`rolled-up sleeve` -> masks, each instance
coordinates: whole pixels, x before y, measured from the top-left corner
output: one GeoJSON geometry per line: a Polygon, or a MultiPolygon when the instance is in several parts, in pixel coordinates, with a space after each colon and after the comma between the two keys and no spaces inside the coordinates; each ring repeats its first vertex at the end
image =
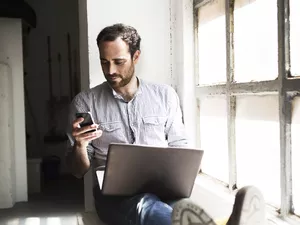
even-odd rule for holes
{"type": "Polygon", "coordinates": [[[186,131],[184,126],[182,117],[182,113],[178,96],[174,89],[170,87],[168,93],[168,118],[166,126],[166,136],[168,143],[169,147],[187,147],[189,143],[186,135],[186,131]]]}

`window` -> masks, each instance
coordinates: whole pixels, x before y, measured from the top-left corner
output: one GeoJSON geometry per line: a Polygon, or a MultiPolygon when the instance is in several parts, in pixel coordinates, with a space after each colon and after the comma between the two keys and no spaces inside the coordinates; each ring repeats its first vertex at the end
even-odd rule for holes
{"type": "Polygon", "coordinates": [[[244,82],[268,80],[272,80],[278,77],[277,52],[277,2],[273,0],[258,0],[254,1],[244,0],[236,0],[234,10],[234,52],[235,58],[234,79],[238,82],[244,82]]]}
{"type": "Polygon", "coordinates": [[[280,207],[280,141],[279,130],[278,95],[265,95],[253,96],[237,96],[236,107],[236,145],[237,179],[237,186],[240,187],[248,185],[256,185],[262,192],[267,202],[278,208],[280,207]]]}
{"type": "Polygon", "coordinates": [[[300,131],[300,97],[297,97],[293,99],[292,104],[292,133],[291,131],[292,139],[292,161],[293,181],[293,187],[292,185],[294,199],[294,203],[295,213],[300,214],[300,178],[299,180],[300,174],[300,165],[298,160],[300,159],[300,137],[299,139],[300,131]]]}
{"type": "Polygon", "coordinates": [[[199,104],[199,132],[200,136],[199,147],[205,150],[202,171],[207,174],[228,184],[229,189],[235,189],[247,185],[255,185],[262,191],[268,204],[284,217],[288,217],[292,214],[300,214],[300,137],[300,97],[296,97],[300,86],[300,18],[298,10],[300,6],[300,0],[237,0],[233,1],[219,0],[193,0],[197,19],[196,23],[197,67],[197,96],[199,104]]]}
{"type": "Polygon", "coordinates": [[[208,173],[212,176],[218,179],[223,181],[228,182],[228,153],[227,148],[228,144],[227,135],[227,120],[226,109],[227,105],[225,96],[219,96],[217,97],[208,97],[200,101],[200,132],[201,148],[205,149],[205,157],[203,157],[202,165],[202,169],[208,173]],[[224,151],[220,151],[221,148],[224,151]]]}
{"type": "Polygon", "coordinates": [[[208,4],[204,7],[200,7],[198,11],[199,18],[198,19],[199,23],[198,32],[199,58],[199,84],[226,83],[226,53],[225,18],[225,6],[222,0],[217,0],[208,4]]]}

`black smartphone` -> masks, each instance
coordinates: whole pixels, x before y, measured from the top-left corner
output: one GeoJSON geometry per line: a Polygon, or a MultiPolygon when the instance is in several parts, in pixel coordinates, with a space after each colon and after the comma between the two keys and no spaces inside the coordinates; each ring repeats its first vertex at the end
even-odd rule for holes
{"type": "MultiPolygon", "coordinates": [[[[75,114],[77,115],[76,116],[77,120],[79,118],[83,118],[84,120],[84,121],[80,123],[80,127],[91,126],[89,125],[95,124],[94,120],[91,113],[89,112],[79,112],[75,114]]],[[[93,130],[87,132],[93,132],[97,130],[98,129],[95,129],[93,130]]]]}

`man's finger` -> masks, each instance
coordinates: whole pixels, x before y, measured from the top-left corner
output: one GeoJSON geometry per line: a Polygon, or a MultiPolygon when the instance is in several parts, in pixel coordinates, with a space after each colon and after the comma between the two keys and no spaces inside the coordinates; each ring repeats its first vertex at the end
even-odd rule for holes
{"type": "Polygon", "coordinates": [[[89,135],[90,134],[92,133],[90,132],[94,132],[96,131],[98,126],[97,124],[92,124],[94,125],[87,126],[80,128],[73,128],[72,136],[75,137],[85,134],[89,135]]]}
{"type": "Polygon", "coordinates": [[[98,138],[102,136],[102,131],[100,130],[98,130],[94,132],[90,135],[89,136],[85,136],[87,137],[83,139],[87,140],[85,139],[93,140],[98,138]]]}
{"type": "Polygon", "coordinates": [[[91,137],[93,138],[87,138],[83,140],[85,141],[90,142],[98,138],[96,137],[91,137]]]}
{"type": "Polygon", "coordinates": [[[73,125],[73,129],[78,128],[80,123],[84,121],[84,118],[79,118],[75,120],[74,119],[73,125]]]}
{"type": "Polygon", "coordinates": [[[91,125],[80,128],[77,130],[77,134],[80,135],[90,131],[94,131],[92,130],[96,131],[98,127],[98,125],[96,124],[92,124],[94,125],[91,125]]]}
{"type": "Polygon", "coordinates": [[[85,133],[77,135],[76,139],[77,138],[79,140],[84,140],[88,138],[95,137],[96,136],[96,132],[87,132],[89,133],[85,133]]]}
{"type": "Polygon", "coordinates": [[[75,138],[78,141],[88,141],[93,140],[98,138],[102,135],[102,131],[100,130],[96,130],[98,131],[86,133],[79,135],[75,138]]]}

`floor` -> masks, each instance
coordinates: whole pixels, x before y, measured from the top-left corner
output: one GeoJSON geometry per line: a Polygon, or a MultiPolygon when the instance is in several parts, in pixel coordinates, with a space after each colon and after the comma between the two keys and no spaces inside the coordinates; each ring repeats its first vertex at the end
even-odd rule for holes
{"type": "Polygon", "coordinates": [[[83,183],[84,182],[68,175],[57,180],[48,182],[44,185],[42,194],[30,195],[28,203],[17,203],[13,209],[0,210],[0,225],[103,225],[98,219],[96,214],[92,213],[84,213],[83,183]]]}
{"type": "MultiPolygon", "coordinates": [[[[60,179],[48,182],[44,185],[42,194],[30,195],[28,203],[17,203],[13,209],[0,210],[0,225],[104,225],[98,218],[95,213],[84,213],[83,181],[70,176],[66,176],[60,178],[60,179]]],[[[215,218],[226,218],[230,213],[232,207],[219,207],[224,206],[229,202],[221,202],[219,197],[215,194],[211,188],[199,188],[196,184],[191,197],[191,198],[205,208],[205,210],[215,218]]],[[[200,181],[198,182],[202,183],[204,182],[200,181]]]]}
{"type": "MultiPolygon", "coordinates": [[[[79,180],[71,176],[65,176],[57,180],[48,182],[44,185],[42,194],[30,195],[28,203],[17,203],[13,209],[0,210],[0,225],[105,225],[100,221],[95,213],[84,213],[83,180],[79,180]]],[[[202,178],[197,178],[191,197],[192,200],[200,205],[216,220],[223,220],[229,217],[232,209],[232,204],[234,200],[234,196],[228,196],[223,189],[217,189],[218,186],[202,178]]]]}
{"type": "MultiPolygon", "coordinates": [[[[17,203],[13,209],[0,210],[0,225],[105,225],[100,221],[95,213],[84,213],[83,181],[69,176],[57,180],[49,182],[44,186],[42,194],[30,195],[28,203],[17,203]]],[[[200,205],[216,220],[223,220],[228,218],[231,212],[234,199],[235,197],[224,192],[224,188],[217,188],[220,187],[209,180],[204,179],[203,178],[197,178],[192,194],[191,199],[200,205]]],[[[281,223],[273,222],[269,220],[269,224],[283,224],[281,223]]]]}

